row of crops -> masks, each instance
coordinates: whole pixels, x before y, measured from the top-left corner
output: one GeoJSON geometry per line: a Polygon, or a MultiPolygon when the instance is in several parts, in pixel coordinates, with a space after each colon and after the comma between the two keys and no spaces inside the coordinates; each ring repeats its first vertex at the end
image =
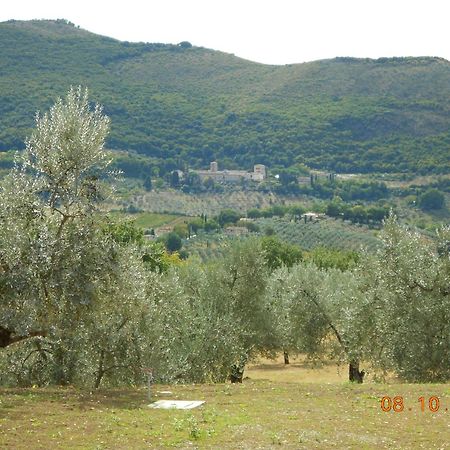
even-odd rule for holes
{"type": "MultiPolygon", "coordinates": [[[[261,236],[267,229],[272,228],[277,236],[281,239],[296,245],[307,251],[320,246],[337,249],[360,251],[362,247],[374,252],[379,242],[374,232],[366,227],[358,227],[341,221],[328,218],[316,221],[305,222],[301,221],[296,222],[278,218],[260,219],[256,221],[261,230],[261,236]]],[[[197,257],[204,261],[219,258],[224,254],[228,245],[238,239],[246,239],[246,237],[234,237],[215,232],[216,233],[202,233],[185,242],[185,248],[192,257],[197,257]]],[[[246,236],[256,235],[253,232],[246,236]]]]}
{"type": "Polygon", "coordinates": [[[272,218],[268,219],[258,219],[256,222],[262,230],[272,228],[281,239],[299,246],[305,250],[310,250],[316,247],[321,246],[338,249],[359,251],[363,247],[371,251],[375,250],[379,242],[375,235],[374,231],[362,226],[360,227],[350,224],[339,219],[326,218],[315,221],[301,221],[295,222],[277,218],[272,218]]]}
{"type": "MultiPolygon", "coordinates": [[[[275,217],[271,218],[260,218],[255,221],[263,235],[268,228],[272,228],[277,236],[281,239],[296,245],[305,250],[310,250],[316,247],[321,246],[338,249],[359,251],[363,247],[372,252],[379,244],[374,231],[369,229],[365,226],[356,226],[338,219],[326,218],[315,221],[294,221],[287,217],[282,218],[275,217]]],[[[162,214],[180,214],[188,216],[198,216],[205,214],[211,217],[218,215],[223,209],[230,208],[245,214],[250,208],[266,208],[274,204],[279,204],[284,200],[271,194],[253,191],[235,190],[224,193],[193,195],[174,190],[151,191],[133,198],[133,205],[145,211],[162,214]]],[[[223,256],[227,246],[237,237],[226,236],[222,233],[202,233],[186,242],[184,246],[191,256],[197,256],[203,261],[223,256]]]]}
{"type": "Polygon", "coordinates": [[[248,209],[255,208],[266,208],[281,201],[273,194],[263,193],[251,191],[237,190],[225,193],[211,194],[200,194],[192,195],[174,190],[166,190],[164,191],[152,191],[135,197],[132,202],[133,205],[143,210],[158,213],[181,214],[188,216],[199,216],[203,214],[210,216],[217,216],[224,209],[230,208],[245,214],[248,209]]]}

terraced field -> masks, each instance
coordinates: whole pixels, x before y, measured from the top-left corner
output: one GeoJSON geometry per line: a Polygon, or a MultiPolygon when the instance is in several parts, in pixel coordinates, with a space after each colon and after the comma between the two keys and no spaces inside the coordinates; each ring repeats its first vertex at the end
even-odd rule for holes
{"type": "Polygon", "coordinates": [[[217,194],[199,194],[193,195],[174,190],[154,191],[135,196],[131,201],[133,205],[146,211],[158,213],[177,214],[181,214],[189,216],[199,216],[204,213],[210,216],[218,215],[222,209],[230,208],[245,214],[248,209],[255,208],[264,208],[283,201],[273,194],[263,193],[242,190],[238,190],[217,194]]]}
{"type": "MultiPolygon", "coordinates": [[[[250,208],[264,208],[276,204],[299,203],[299,199],[285,198],[271,194],[236,189],[230,192],[218,194],[201,194],[193,195],[174,190],[154,191],[136,196],[131,200],[134,206],[146,211],[136,215],[138,225],[150,228],[150,223],[158,219],[167,224],[176,222],[182,217],[185,221],[187,216],[193,217],[205,214],[209,217],[217,216],[222,209],[229,208],[239,211],[244,215],[250,208]]],[[[296,222],[287,217],[281,218],[275,217],[258,219],[254,222],[259,225],[262,235],[266,228],[273,228],[275,232],[281,239],[299,246],[306,251],[319,246],[323,246],[338,249],[359,251],[363,247],[372,252],[378,244],[375,230],[330,218],[305,222],[303,220],[296,222]]],[[[222,256],[226,247],[237,237],[227,236],[222,233],[202,233],[185,242],[185,248],[192,256],[196,256],[204,261],[222,256]]],[[[302,204],[307,207],[309,201],[303,200],[302,204]]],[[[160,226],[155,224],[151,227],[160,226]]]]}
{"type": "MultiPolygon", "coordinates": [[[[271,218],[269,219],[259,219],[255,221],[260,227],[262,236],[266,228],[273,228],[277,236],[283,240],[297,245],[307,251],[320,246],[337,249],[360,251],[362,247],[374,252],[378,244],[375,231],[362,226],[360,227],[329,218],[323,219],[316,222],[293,222],[280,218],[271,218]]],[[[185,247],[191,257],[197,257],[204,261],[221,257],[226,251],[227,247],[238,239],[245,239],[256,234],[252,233],[241,237],[229,236],[222,233],[202,233],[185,242],[185,247]]]]}
{"type": "Polygon", "coordinates": [[[378,244],[375,231],[369,229],[365,226],[356,226],[343,221],[330,218],[323,219],[318,221],[309,221],[305,223],[302,220],[296,223],[279,218],[272,218],[268,219],[258,219],[256,222],[263,230],[268,227],[273,228],[278,236],[282,239],[299,246],[305,250],[310,250],[319,246],[323,246],[338,249],[359,251],[363,247],[371,251],[375,250],[378,244]]]}
{"type": "Polygon", "coordinates": [[[163,214],[147,212],[142,212],[134,214],[125,213],[121,211],[113,210],[108,213],[112,215],[117,218],[126,218],[134,221],[137,226],[143,229],[157,228],[166,225],[174,225],[177,223],[187,220],[187,218],[183,216],[172,214],[163,214]]]}

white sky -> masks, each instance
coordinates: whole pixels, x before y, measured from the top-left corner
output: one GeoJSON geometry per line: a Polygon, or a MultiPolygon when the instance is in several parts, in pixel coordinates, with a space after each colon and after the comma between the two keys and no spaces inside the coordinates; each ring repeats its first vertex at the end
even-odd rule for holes
{"type": "Polygon", "coordinates": [[[195,45],[223,51],[254,61],[272,64],[287,64],[341,56],[367,57],[376,58],[384,56],[439,56],[450,60],[450,0],[126,0],[2,0],[0,4],[0,21],[12,19],[23,20],[39,18],[51,19],[64,18],[89,31],[123,40],[134,41],[176,43],[186,40],[195,45]]]}

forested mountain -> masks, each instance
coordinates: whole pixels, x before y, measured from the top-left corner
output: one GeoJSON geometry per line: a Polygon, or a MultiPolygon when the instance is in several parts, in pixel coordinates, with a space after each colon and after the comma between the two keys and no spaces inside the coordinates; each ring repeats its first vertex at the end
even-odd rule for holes
{"type": "Polygon", "coordinates": [[[298,163],[339,172],[354,171],[381,171],[450,172],[450,62],[436,57],[379,59],[338,58],[301,64],[278,66],[264,65],[244,60],[229,54],[191,46],[187,41],[176,45],[122,42],[85,31],[64,20],[52,21],[11,21],[0,23],[0,150],[22,148],[24,139],[34,125],[33,117],[36,110],[44,111],[73,84],[89,87],[91,98],[103,105],[112,122],[108,147],[115,149],[135,150],[156,159],[171,159],[199,167],[214,159],[225,166],[248,168],[254,163],[289,167],[298,163]]]}

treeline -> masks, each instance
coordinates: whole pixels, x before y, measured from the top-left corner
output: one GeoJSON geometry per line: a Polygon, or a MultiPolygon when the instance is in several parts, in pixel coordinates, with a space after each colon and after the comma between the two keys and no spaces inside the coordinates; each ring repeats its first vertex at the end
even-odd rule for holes
{"type": "MultiPolygon", "coordinates": [[[[325,212],[328,216],[345,220],[349,220],[355,223],[381,223],[389,214],[391,207],[386,205],[382,206],[372,205],[368,206],[360,205],[354,205],[343,202],[339,199],[326,204],[324,208],[321,207],[318,213],[325,212]]],[[[290,214],[295,220],[299,220],[307,211],[305,207],[301,205],[276,205],[268,208],[258,209],[251,209],[247,211],[247,217],[252,218],[258,218],[283,217],[290,214]]]]}
{"type": "Polygon", "coordinates": [[[323,176],[319,177],[311,173],[309,183],[299,183],[297,175],[293,173],[282,172],[279,176],[279,180],[280,184],[275,187],[276,192],[283,194],[308,195],[324,199],[331,199],[337,196],[346,201],[354,201],[358,200],[369,201],[375,201],[388,198],[390,194],[389,190],[384,182],[351,180],[339,180],[333,172],[325,177],[323,176]]]}
{"type": "Polygon", "coordinates": [[[360,223],[364,224],[371,223],[380,223],[389,215],[390,207],[388,206],[375,206],[352,205],[339,201],[335,201],[327,204],[325,212],[328,216],[345,220],[349,220],[354,223],[360,223]]]}
{"type": "MultiPolygon", "coordinates": [[[[161,273],[148,266],[141,250],[133,245],[133,240],[114,244],[120,261],[127,255],[119,268],[122,272],[114,291],[114,300],[100,297],[88,305],[77,305],[77,317],[62,311],[52,321],[52,330],[7,347],[0,354],[1,384],[26,386],[31,384],[66,383],[86,386],[115,385],[143,382],[141,367],[153,367],[157,381],[166,382],[241,382],[248,361],[256,355],[283,352],[288,355],[305,354],[312,359],[326,359],[331,355],[349,366],[349,379],[363,383],[366,368],[362,362],[371,364],[371,375],[382,376],[385,371],[392,371],[404,380],[417,382],[446,381],[450,376],[447,360],[450,355],[447,315],[449,304],[445,275],[448,270],[448,235],[442,234],[438,243],[425,242],[421,237],[402,228],[391,217],[382,233],[383,246],[375,256],[361,255],[319,249],[307,254],[272,237],[256,240],[249,239],[231,248],[224,258],[205,266],[194,262],[172,265],[161,273]]],[[[62,306],[74,300],[58,298],[62,306]]],[[[90,287],[96,292],[100,287],[95,284],[90,287]]]]}

